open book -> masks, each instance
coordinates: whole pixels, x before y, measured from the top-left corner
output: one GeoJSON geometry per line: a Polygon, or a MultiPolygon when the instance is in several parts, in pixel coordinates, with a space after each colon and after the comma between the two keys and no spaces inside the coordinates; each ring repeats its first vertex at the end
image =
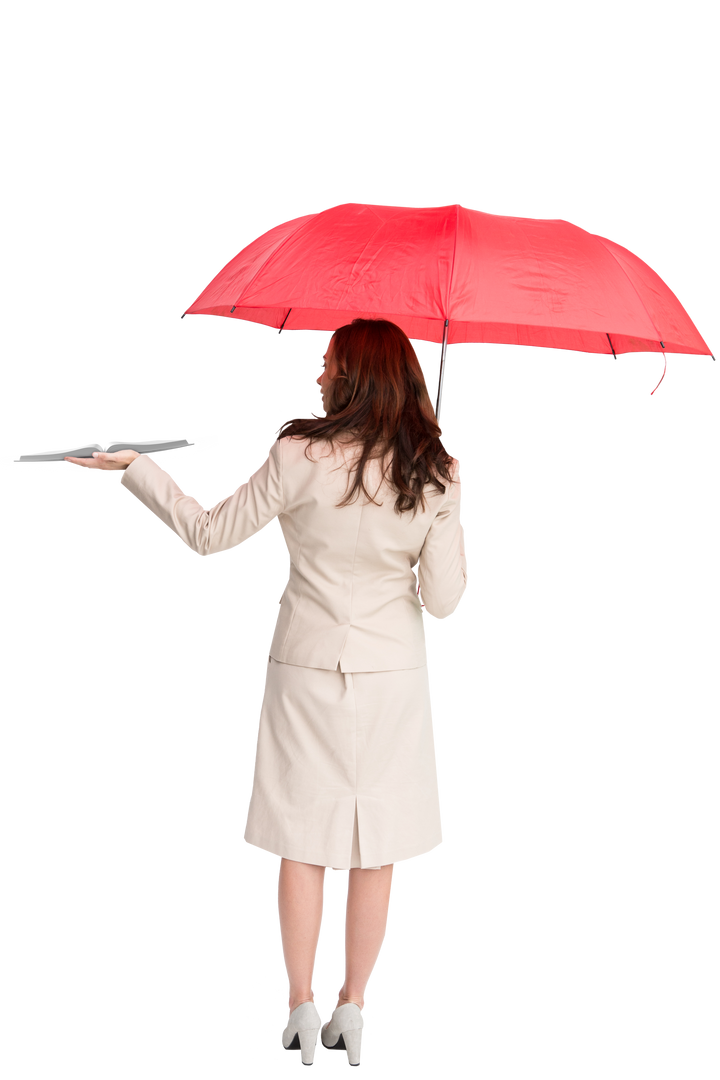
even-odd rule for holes
{"type": "Polygon", "coordinates": [[[94,451],[113,453],[128,449],[132,449],[139,453],[149,453],[187,446],[195,445],[184,440],[169,440],[148,442],[130,441],[116,441],[111,443],[105,448],[98,444],[87,444],[78,448],[61,451],[53,451],[35,454],[23,455],[14,461],[53,461],[62,460],[66,457],[73,457],[82,458],[91,457],[94,451]]]}

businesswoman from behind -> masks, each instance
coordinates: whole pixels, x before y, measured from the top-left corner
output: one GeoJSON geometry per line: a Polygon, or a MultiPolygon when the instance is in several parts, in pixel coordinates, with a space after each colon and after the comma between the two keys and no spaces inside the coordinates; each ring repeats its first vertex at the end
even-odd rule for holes
{"type": "Polygon", "coordinates": [[[332,334],[318,380],[326,417],[294,420],[283,425],[263,465],[236,492],[206,511],[148,456],[131,450],[68,460],[87,467],[124,470],[121,482],[200,556],[237,546],[277,516],[290,553],[290,570],[269,652],[245,840],[280,857],[278,901],[282,943],[289,980],[289,1019],[281,1037],[285,1049],[300,1049],[303,1064],[312,1064],[318,1033],[325,1048],[346,1050],[350,1064],[359,1065],[365,988],[384,939],[394,863],[428,852],[442,840],[423,621],[426,613],[443,619],[454,611],[466,587],[467,571],[460,514],[459,464],[445,450],[418,359],[406,333],[387,320],[357,319],[332,334]],[[345,941],[345,975],[331,1019],[323,1025],[314,1002],[312,976],[321,920],[325,868],[349,870],[345,941]]]}

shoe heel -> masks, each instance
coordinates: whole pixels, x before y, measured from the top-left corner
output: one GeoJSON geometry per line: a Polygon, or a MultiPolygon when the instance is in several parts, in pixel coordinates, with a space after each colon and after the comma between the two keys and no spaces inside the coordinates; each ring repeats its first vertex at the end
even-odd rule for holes
{"type": "Polygon", "coordinates": [[[315,1050],[319,1028],[312,1028],[298,1031],[301,1053],[301,1060],[304,1065],[312,1065],[313,1063],[315,1050]]]}
{"type": "Polygon", "coordinates": [[[347,1050],[349,1065],[360,1065],[360,1052],[363,1023],[360,1007],[356,1003],[348,1002],[337,1007],[333,1013],[331,1020],[321,1028],[321,1041],[328,1050],[347,1050]]]}
{"type": "Polygon", "coordinates": [[[360,1054],[362,1034],[362,1028],[355,1028],[341,1033],[347,1051],[348,1059],[350,1065],[360,1065],[360,1054]]]}
{"type": "Polygon", "coordinates": [[[321,1025],[320,1018],[313,1002],[309,1001],[300,1004],[290,1015],[287,1025],[282,1035],[282,1045],[287,1050],[301,1050],[301,1059],[303,1064],[312,1066],[317,1038],[321,1025]]]}

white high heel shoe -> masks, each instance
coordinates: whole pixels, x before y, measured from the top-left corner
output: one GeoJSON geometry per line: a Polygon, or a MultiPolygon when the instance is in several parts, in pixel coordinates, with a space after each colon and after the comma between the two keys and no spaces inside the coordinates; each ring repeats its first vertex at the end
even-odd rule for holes
{"type": "Polygon", "coordinates": [[[287,1026],[284,1031],[282,1037],[283,1048],[290,1050],[301,1049],[301,1060],[304,1065],[312,1065],[318,1032],[321,1025],[321,1019],[313,1002],[309,1001],[300,1004],[291,1012],[287,1026]]]}
{"type": "Polygon", "coordinates": [[[351,1001],[336,1008],[330,1021],[321,1028],[321,1042],[328,1049],[347,1049],[349,1065],[360,1065],[360,1053],[363,1023],[363,1019],[360,1007],[351,1001]]]}

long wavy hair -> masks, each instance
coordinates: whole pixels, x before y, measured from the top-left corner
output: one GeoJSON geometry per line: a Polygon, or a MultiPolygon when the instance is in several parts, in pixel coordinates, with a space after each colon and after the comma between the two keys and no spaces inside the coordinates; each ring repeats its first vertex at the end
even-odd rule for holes
{"type": "Polygon", "coordinates": [[[322,418],[291,420],[282,426],[278,438],[296,436],[309,439],[305,454],[315,440],[325,440],[334,448],[335,437],[345,441],[346,432],[363,444],[357,463],[353,485],[337,507],[345,506],[362,490],[371,502],[375,502],[366,489],[363,477],[366,463],[372,457],[392,457],[383,470],[383,476],[398,494],[395,504],[395,512],[417,511],[418,503],[425,510],[424,486],[430,483],[443,493],[447,490],[443,481],[453,482],[451,471],[453,459],[445,450],[440,440],[441,433],[417,356],[411,342],[401,328],[388,320],[355,318],[352,322],[337,329],[332,337],[335,375],[326,393],[327,415],[322,418]]]}

